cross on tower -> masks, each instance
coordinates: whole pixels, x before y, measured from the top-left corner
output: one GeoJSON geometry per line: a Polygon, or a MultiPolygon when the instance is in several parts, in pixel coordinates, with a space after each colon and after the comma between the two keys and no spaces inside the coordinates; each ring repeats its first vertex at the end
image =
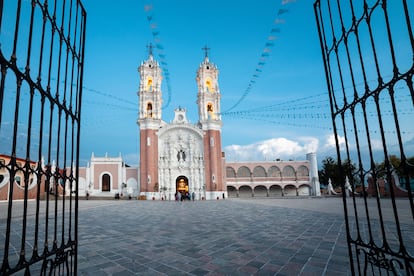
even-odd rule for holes
{"type": "Polygon", "coordinates": [[[205,56],[207,59],[208,55],[208,51],[211,49],[206,46],[208,45],[205,46],[201,49],[205,51],[205,56]]]}

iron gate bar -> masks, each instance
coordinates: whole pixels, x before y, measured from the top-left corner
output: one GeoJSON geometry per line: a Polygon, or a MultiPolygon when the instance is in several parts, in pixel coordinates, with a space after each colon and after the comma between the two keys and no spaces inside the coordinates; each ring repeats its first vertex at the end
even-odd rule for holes
{"type": "Polygon", "coordinates": [[[0,137],[11,137],[11,143],[0,142],[0,199],[7,189],[7,215],[5,220],[0,219],[0,232],[4,233],[0,240],[0,256],[1,260],[0,275],[9,275],[23,270],[25,274],[77,274],[78,228],[78,190],[81,108],[86,27],[86,12],[80,0],[36,0],[28,1],[0,0],[0,60],[1,68],[0,91],[0,137]],[[28,202],[35,198],[35,216],[28,213],[28,202]],[[14,124],[11,130],[7,128],[8,119],[14,124]],[[25,61],[24,68],[20,68],[19,60],[25,61]],[[7,31],[13,31],[12,35],[7,39],[7,31]],[[13,201],[22,198],[22,205],[13,201]],[[16,239],[17,235],[21,236],[20,243],[16,239]],[[50,189],[54,189],[54,195],[50,195],[50,189]],[[31,69],[38,67],[37,74],[31,69]],[[21,134],[25,135],[27,139],[21,139],[21,134]],[[33,126],[38,122],[38,130],[33,126]],[[45,163],[43,155],[47,155],[45,163]],[[23,15],[30,14],[29,18],[23,15]],[[49,224],[50,219],[55,220],[49,224]]]}
{"type": "Polygon", "coordinates": [[[414,259],[408,249],[414,249],[408,238],[404,237],[404,228],[414,225],[414,207],[412,183],[414,182],[414,153],[410,152],[404,140],[407,129],[411,127],[412,117],[404,124],[396,101],[398,85],[403,85],[411,100],[407,105],[407,110],[413,111],[414,101],[413,77],[414,73],[414,41],[410,16],[414,16],[414,7],[405,0],[401,0],[401,6],[394,0],[389,5],[387,0],[370,2],[362,0],[358,1],[341,1],[317,0],[314,4],[314,8],[322,54],[330,103],[337,157],[340,168],[342,194],[351,274],[384,273],[414,275],[414,259]],[[408,51],[412,59],[403,59],[410,62],[406,72],[399,69],[404,65],[399,63],[394,41],[397,31],[400,45],[404,41],[407,49],[397,49],[408,51]],[[411,211],[411,225],[402,224],[399,216],[398,197],[403,195],[408,198],[406,203],[411,211]],[[373,143],[378,132],[382,147],[383,162],[379,165],[373,143]],[[364,210],[358,210],[355,189],[358,183],[362,184],[362,199],[364,203],[364,210]],[[365,182],[374,190],[376,209],[370,209],[368,203],[371,199],[367,195],[365,182]],[[399,8],[404,16],[403,21],[391,20],[391,8],[391,4],[394,12],[399,8]],[[379,184],[381,180],[384,185],[388,184],[389,199],[384,199],[379,184]],[[391,204],[393,212],[391,218],[382,211],[382,204],[391,204]],[[373,71],[378,83],[376,87],[371,88],[369,84],[369,76],[373,71]],[[385,114],[392,114],[391,125],[391,137],[385,127],[390,127],[385,118],[385,114]],[[354,173],[346,168],[351,168],[353,155],[357,161],[357,169],[354,173]],[[362,76],[364,86],[363,91],[358,91],[357,78],[362,76]],[[404,180],[406,192],[402,193],[397,184],[404,180]],[[391,162],[392,154],[401,162],[396,166],[391,162]],[[387,69],[391,69],[391,79],[385,81],[387,69]],[[377,121],[368,118],[370,112],[376,114],[377,121]],[[342,133],[345,148],[342,148],[339,138],[342,133]],[[381,64],[389,56],[390,65],[381,64]],[[352,210],[348,210],[347,203],[350,197],[352,210]],[[398,143],[398,149],[391,150],[394,142],[398,143]],[[353,93],[346,93],[348,83],[353,93]],[[369,69],[369,61],[373,61],[374,68],[369,69]],[[387,110],[385,103],[388,98],[390,105],[387,110]],[[351,190],[345,185],[348,178],[351,190]],[[392,29],[391,24],[395,24],[399,29],[392,29]],[[368,36],[367,46],[362,41],[368,36]],[[358,112],[361,108],[362,118],[358,117],[358,112]],[[346,116],[351,116],[351,121],[347,121],[346,116]],[[355,221],[351,222],[351,212],[355,221]],[[368,154],[368,161],[363,160],[368,154]],[[355,149],[351,148],[354,142],[355,149]]]}

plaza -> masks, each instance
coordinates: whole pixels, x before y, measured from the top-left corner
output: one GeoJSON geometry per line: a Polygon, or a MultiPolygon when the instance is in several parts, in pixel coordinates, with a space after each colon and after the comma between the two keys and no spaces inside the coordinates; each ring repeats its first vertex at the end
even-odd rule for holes
{"type": "MultiPolygon", "coordinates": [[[[79,275],[350,275],[345,226],[341,198],[265,199],[233,199],[214,201],[179,202],[122,200],[118,201],[100,201],[96,200],[80,201],[79,218],[79,242],[78,269],[79,275]]],[[[406,224],[411,239],[405,243],[413,250],[413,238],[414,230],[412,224],[406,224]]],[[[409,209],[406,214],[402,214],[402,224],[409,222],[409,209]]],[[[384,213],[391,211],[390,207],[384,206],[384,213]]],[[[369,204],[375,204],[375,199],[369,199],[369,204]]],[[[408,200],[401,200],[402,205],[408,200]]]]}
{"type": "MultiPolygon", "coordinates": [[[[79,200],[78,251],[78,275],[350,275],[349,261],[342,201],[342,197],[310,197],[290,198],[232,199],[209,201],[184,201],[100,200],[79,200]]],[[[408,252],[414,252],[414,225],[410,224],[411,215],[407,199],[396,199],[399,216],[408,252]]],[[[382,198],[382,212],[387,231],[392,232],[394,227],[391,200],[382,198]]],[[[35,216],[35,201],[29,201],[27,211],[30,222],[35,216]]],[[[14,201],[14,213],[17,219],[23,210],[23,201],[14,201]]],[[[376,198],[367,198],[368,209],[372,211],[377,203],[376,198]]],[[[364,203],[362,198],[356,198],[356,208],[362,210],[364,203]]],[[[17,261],[18,251],[8,256],[12,263],[17,261]]],[[[0,211],[0,220],[5,221],[8,213],[0,211]]],[[[373,212],[371,219],[372,226],[379,219],[373,212]]],[[[6,210],[7,202],[1,201],[0,210],[6,210]]],[[[19,237],[14,242],[13,248],[19,249],[19,237]]],[[[44,210],[46,201],[40,201],[40,209],[44,210]]],[[[366,223],[361,211],[360,225],[366,223]]],[[[349,201],[348,210],[352,209],[353,202],[349,201]]],[[[27,246],[27,257],[32,246],[27,246]]],[[[32,231],[32,225],[28,225],[28,231],[32,231]]],[[[351,211],[349,220],[353,220],[351,211]]]]}

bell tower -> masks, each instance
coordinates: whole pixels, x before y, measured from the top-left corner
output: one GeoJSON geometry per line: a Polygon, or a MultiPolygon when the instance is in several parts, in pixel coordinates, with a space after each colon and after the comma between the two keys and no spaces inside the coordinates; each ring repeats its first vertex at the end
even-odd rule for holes
{"type": "Polygon", "coordinates": [[[221,136],[221,130],[222,124],[220,110],[220,100],[221,96],[218,81],[219,70],[215,64],[209,61],[207,46],[202,49],[205,51],[204,61],[200,65],[197,71],[197,75],[196,79],[198,88],[197,101],[199,116],[199,122],[205,134],[204,139],[205,184],[206,194],[207,199],[214,199],[217,197],[221,197],[223,193],[227,194],[225,185],[224,170],[224,154],[222,153],[221,136]]]}
{"type": "Polygon", "coordinates": [[[162,72],[158,62],[153,59],[152,47],[151,43],[148,47],[149,51],[149,55],[147,60],[142,62],[138,69],[140,76],[140,81],[138,94],[139,98],[139,113],[138,124],[140,128],[140,178],[141,192],[144,192],[147,197],[148,198],[152,192],[158,191],[158,139],[157,132],[161,125],[162,105],[162,94],[161,90],[162,76],[162,72]]]}
{"type": "Polygon", "coordinates": [[[199,113],[199,117],[200,123],[204,124],[208,122],[217,124],[217,128],[221,129],[220,101],[220,92],[218,82],[218,74],[219,72],[215,64],[210,62],[208,56],[208,50],[210,49],[205,46],[203,49],[205,52],[205,56],[204,61],[200,65],[197,71],[197,75],[196,79],[198,88],[198,94],[197,101],[199,113]]]}

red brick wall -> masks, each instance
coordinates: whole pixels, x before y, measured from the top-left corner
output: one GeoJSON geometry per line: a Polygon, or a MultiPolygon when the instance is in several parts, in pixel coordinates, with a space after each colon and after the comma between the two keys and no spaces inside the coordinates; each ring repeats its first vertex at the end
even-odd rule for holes
{"type": "Polygon", "coordinates": [[[220,131],[216,130],[207,130],[204,139],[204,157],[205,167],[206,191],[217,191],[225,190],[224,186],[225,186],[222,180],[224,176],[223,171],[222,157],[221,144],[221,138],[220,131]],[[213,181],[212,177],[213,173],[215,177],[215,182],[216,186],[213,185],[213,181]],[[215,144],[211,145],[211,138],[214,138],[214,143],[215,144]]]}
{"type": "Polygon", "coordinates": [[[158,181],[158,137],[156,134],[156,130],[148,129],[144,129],[140,131],[140,175],[141,191],[146,192],[154,192],[154,186],[158,181]],[[152,176],[150,184],[148,184],[148,175],[152,176]],[[147,140],[148,136],[150,139],[150,145],[147,144],[147,140]]]}

